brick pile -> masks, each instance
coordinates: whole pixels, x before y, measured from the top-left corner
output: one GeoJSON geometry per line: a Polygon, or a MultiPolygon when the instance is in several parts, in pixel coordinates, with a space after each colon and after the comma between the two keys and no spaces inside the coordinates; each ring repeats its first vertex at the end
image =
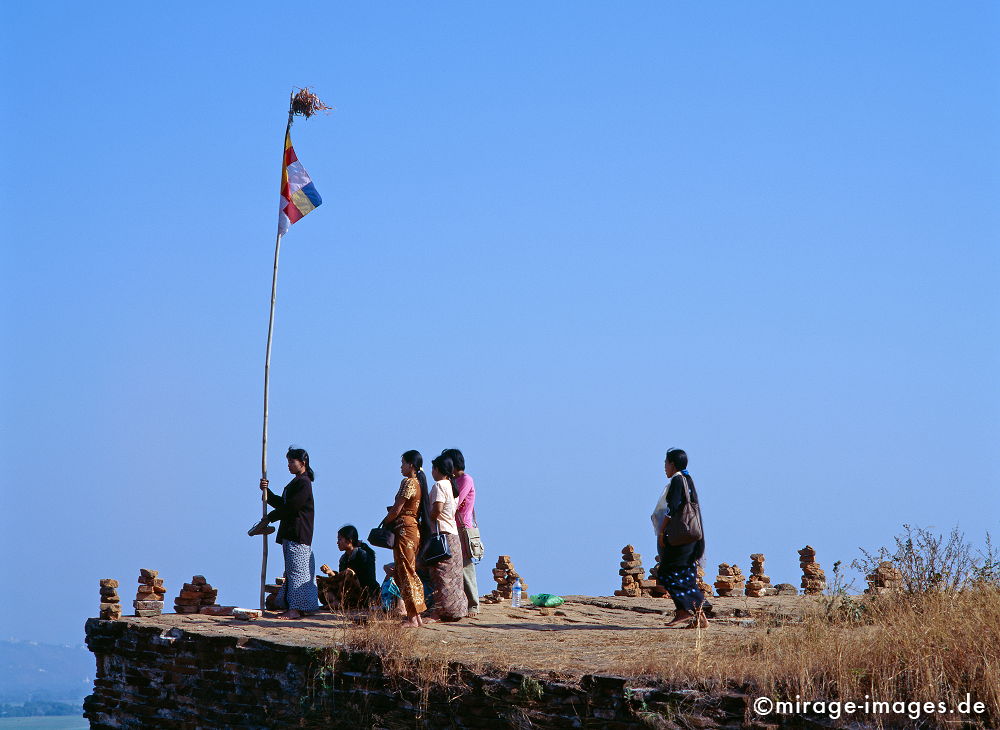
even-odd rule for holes
{"type": "Polygon", "coordinates": [[[194,575],[189,583],[183,585],[178,597],[174,599],[175,612],[179,614],[190,614],[201,613],[203,608],[208,609],[203,613],[210,614],[216,614],[214,609],[219,608],[216,602],[218,590],[208,583],[203,575],[194,575]]]}
{"type": "Polygon", "coordinates": [[[805,595],[820,595],[826,587],[825,578],[825,574],[818,562],[815,561],[815,549],[808,545],[806,547],[798,551],[800,558],[800,566],[803,572],[801,587],[805,595]]]}
{"type": "Polygon", "coordinates": [[[622,556],[619,573],[622,583],[621,589],[614,592],[615,596],[631,597],[650,596],[652,588],[656,587],[656,580],[643,580],[644,572],[641,561],[641,555],[635,551],[634,545],[629,544],[622,549],[622,556]]]}
{"type": "Polygon", "coordinates": [[[650,570],[648,578],[650,582],[649,595],[655,597],[670,598],[670,595],[666,588],[661,585],[657,582],[658,576],[660,558],[658,554],[655,559],[655,564],[650,570]]]}
{"type": "Polygon", "coordinates": [[[903,577],[901,572],[889,561],[882,561],[873,572],[866,577],[869,587],[864,592],[867,594],[877,595],[900,590],[903,588],[903,577]]]}
{"type": "Polygon", "coordinates": [[[285,577],[275,577],[273,584],[265,584],[265,608],[268,610],[283,610],[277,603],[277,597],[285,581],[285,577]]]}
{"type": "Polygon", "coordinates": [[[765,556],[760,553],[755,553],[750,555],[751,561],[750,579],[746,584],[745,595],[749,597],[757,597],[778,595],[777,589],[771,586],[770,577],[764,574],[764,566],[765,556]]]}
{"type": "Polygon", "coordinates": [[[121,609],[120,598],[117,592],[119,585],[118,579],[100,579],[100,618],[106,620],[117,620],[121,618],[121,609]]]}
{"type": "Polygon", "coordinates": [[[724,563],[719,565],[719,572],[714,583],[718,596],[723,597],[743,595],[743,590],[745,582],[743,573],[739,567],[735,564],[731,565],[724,563]]]}
{"type": "Polygon", "coordinates": [[[704,580],[705,573],[704,568],[699,565],[696,571],[698,587],[706,598],[713,596],[713,587],[704,580]]]}
{"type": "Polygon", "coordinates": [[[158,577],[158,570],[140,569],[136,598],[133,602],[136,616],[143,617],[157,616],[162,614],[164,603],[163,599],[166,589],[163,585],[163,580],[158,577]]]}
{"type": "MultiPolygon", "coordinates": [[[[509,600],[512,596],[514,582],[520,578],[513,565],[510,556],[502,555],[498,558],[496,566],[492,572],[498,588],[482,598],[484,603],[500,603],[505,599],[509,600]]],[[[526,597],[528,593],[527,583],[521,578],[522,597],[526,597]]]]}

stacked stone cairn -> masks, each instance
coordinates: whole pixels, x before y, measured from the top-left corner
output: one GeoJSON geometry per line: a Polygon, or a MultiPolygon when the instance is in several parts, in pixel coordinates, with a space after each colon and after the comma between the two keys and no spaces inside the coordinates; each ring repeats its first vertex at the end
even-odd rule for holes
{"type": "Polygon", "coordinates": [[[826,574],[816,561],[816,549],[810,545],[807,545],[799,551],[799,565],[802,569],[802,592],[809,596],[818,596],[826,587],[826,574]]]}
{"type": "Polygon", "coordinates": [[[776,591],[776,595],[798,595],[798,590],[793,584],[787,583],[780,583],[775,586],[776,591]]]}
{"type": "Polygon", "coordinates": [[[158,576],[158,570],[140,569],[136,598],[133,602],[136,617],[149,617],[161,615],[164,607],[163,595],[167,592],[162,581],[158,576]]]}
{"type": "MultiPolygon", "coordinates": [[[[505,599],[511,599],[513,592],[513,585],[520,577],[514,568],[510,556],[502,555],[498,558],[496,566],[492,572],[498,588],[482,598],[484,603],[500,603],[505,599]]],[[[525,581],[521,578],[522,596],[527,603],[528,587],[525,581]]]]}
{"type": "Polygon", "coordinates": [[[719,571],[714,584],[718,596],[722,597],[737,596],[743,595],[743,590],[745,582],[744,576],[740,568],[734,564],[732,565],[723,563],[719,565],[719,571]]]}
{"type": "Polygon", "coordinates": [[[100,579],[100,618],[106,620],[117,620],[121,618],[121,609],[120,598],[117,592],[119,585],[118,579],[100,579]]]}
{"type": "Polygon", "coordinates": [[[642,566],[640,554],[636,553],[633,545],[626,545],[622,550],[622,558],[619,572],[622,582],[622,589],[614,591],[616,596],[631,597],[650,596],[652,588],[656,587],[656,580],[644,580],[643,576],[645,572],[642,566]]]}
{"type": "Polygon", "coordinates": [[[704,568],[699,565],[696,571],[698,587],[706,598],[713,596],[713,587],[704,580],[705,573],[704,568]]]}
{"type": "Polygon", "coordinates": [[[770,577],[764,574],[764,566],[765,556],[760,553],[755,553],[750,555],[751,561],[750,579],[746,584],[745,595],[749,597],[757,597],[778,595],[777,589],[771,586],[770,577]]]}
{"type": "Polygon", "coordinates": [[[208,584],[204,576],[200,575],[194,575],[189,583],[183,585],[178,597],[174,599],[175,612],[179,614],[190,614],[201,613],[203,608],[207,609],[203,613],[215,615],[218,607],[216,600],[218,592],[212,585],[208,584]]]}
{"type": "Polygon", "coordinates": [[[658,554],[655,559],[655,564],[650,570],[648,578],[649,583],[648,594],[653,597],[671,598],[666,588],[661,585],[657,582],[658,576],[660,558],[658,554]]]}
{"type": "Polygon", "coordinates": [[[877,595],[902,590],[903,586],[903,577],[901,572],[889,561],[883,561],[878,566],[873,573],[869,574],[866,579],[870,587],[864,591],[866,594],[877,595]]]}
{"type": "Polygon", "coordinates": [[[801,587],[805,595],[820,595],[826,587],[825,578],[825,573],[820,566],[815,560],[815,549],[808,545],[806,547],[798,551],[800,558],[800,566],[803,572],[801,587]]]}
{"type": "MultiPolygon", "coordinates": [[[[283,610],[277,603],[277,598],[285,581],[285,577],[276,577],[273,583],[264,585],[266,594],[265,601],[265,608],[269,610],[283,610]]],[[[320,590],[320,596],[322,597],[324,591],[320,590]]]]}

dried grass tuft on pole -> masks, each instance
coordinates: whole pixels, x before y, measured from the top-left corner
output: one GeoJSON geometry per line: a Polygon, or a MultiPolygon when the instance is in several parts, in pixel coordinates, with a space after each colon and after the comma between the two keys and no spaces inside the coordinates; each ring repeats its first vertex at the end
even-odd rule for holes
{"type": "Polygon", "coordinates": [[[290,107],[290,115],[304,116],[308,118],[320,111],[329,110],[333,108],[326,105],[314,94],[310,91],[309,87],[299,89],[296,94],[292,95],[290,107]]]}

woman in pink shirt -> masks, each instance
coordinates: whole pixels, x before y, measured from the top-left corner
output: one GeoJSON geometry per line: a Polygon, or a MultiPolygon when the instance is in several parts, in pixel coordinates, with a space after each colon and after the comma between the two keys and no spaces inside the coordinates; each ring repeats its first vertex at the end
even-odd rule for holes
{"type": "Polygon", "coordinates": [[[451,459],[454,466],[454,483],[458,491],[456,512],[463,559],[463,584],[468,603],[468,616],[476,616],[479,611],[479,601],[476,571],[476,563],[473,559],[470,540],[466,529],[472,527],[478,528],[474,513],[475,495],[475,485],[472,477],[465,473],[465,461],[462,452],[457,449],[446,449],[441,455],[451,459]]]}

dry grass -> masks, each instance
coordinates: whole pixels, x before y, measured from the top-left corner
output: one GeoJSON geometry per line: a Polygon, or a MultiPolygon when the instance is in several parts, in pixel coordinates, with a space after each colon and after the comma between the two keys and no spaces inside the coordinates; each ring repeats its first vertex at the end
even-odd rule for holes
{"type": "MultiPolygon", "coordinates": [[[[984,728],[1000,718],[1000,590],[989,585],[968,591],[886,595],[873,599],[844,598],[818,604],[797,624],[755,628],[733,643],[710,641],[707,632],[679,652],[676,643],[655,645],[623,662],[624,673],[656,677],[672,685],[712,687],[735,684],[752,687],[760,694],[772,697],[865,702],[866,694],[871,700],[946,703],[953,708],[968,695],[986,705],[988,714],[981,717],[984,728]]],[[[949,725],[943,715],[926,715],[928,722],[949,725]]],[[[868,719],[876,723],[887,718],[875,716],[868,719]]]]}

